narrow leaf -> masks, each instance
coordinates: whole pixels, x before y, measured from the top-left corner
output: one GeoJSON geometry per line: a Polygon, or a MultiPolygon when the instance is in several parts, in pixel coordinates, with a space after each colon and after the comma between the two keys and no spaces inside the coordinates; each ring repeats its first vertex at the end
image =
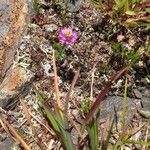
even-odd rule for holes
{"type": "Polygon", "coordinates": [[[93,118],[89,125],[87,127],[88,134],[90,142],[90,150],[98,150],[98,145],[99,147],[98,140],[98,131],[97,118],[93,118]]]}
{"type": "Polygon", "coordinates": [[[127,77],[125,80],[125,87],[124,92],[123,105],[122,118],[122,130],[124,130],[125,124],[125,123],[126,117],[125,119],[126,115],[127,109],[126,111],[127,103],[127,77]]]}
{"type": "Polygon", "coordinates": [[[126,14],[132,16],[136,15],[137,14],[133,11],[128,10],[128,11],[125,12],[126,14]]]}
{"type": "Polygon", "coordinates": [[[103,90],[101,91],[96,99],[96,100],[91,107],[89,111],[89,112],[85,118],[85,124],[88,124],[90,120],[91,120],[93,116],[100,104],[104,99],[112,84],[113,83],[125,72],[128,70],[128,67],[126,67],[124,68],[113,75],[110,81],[105,85],[103,90]]]}

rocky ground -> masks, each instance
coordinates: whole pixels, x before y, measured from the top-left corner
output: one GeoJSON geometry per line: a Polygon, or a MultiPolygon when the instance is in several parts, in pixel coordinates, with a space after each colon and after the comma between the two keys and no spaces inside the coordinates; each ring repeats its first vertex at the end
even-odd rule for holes
{"type": "MultiPolygon", "coordinates": [[[[117,37],[120,33],[124,33],[124,42],[128,42],[129,39],[133,39],[133,48],[135,49],[140,48],[142,52],[139,60],[129,72],[127,76],[128,82],[127,116],[127,131],[136,128],[140,128],[132,138],[134,140],[150,140],[150,130],[149,126],[150,112],[150,58],[147,50],[143,48],[149,44],[149,30],[145,30],[144,28],[128,29],[121,25],[115,24],[110,17],[101,15],[101,11],[89,2],[83,1],[79,12],[65,12],[63,8],[59,5],[53,4],[48,1],[41,1],[41,5],[42,7],[40,16],[35,14],[30,16],[31,20],[28,24],[27,30],[19,41],[19,45],[15,57],[11,72],[3,80],[0,86],[0,106],[3,107],[0,111],[3,118],[7,119],[26,141],[33,150],[62,149],[60,142],[57,141],[52,131],[48,131],[46,127],[49,127],[47,120],[43,116],[40,105],[35,93],[35,85],[41,91],[51,107],[54,105],[54,91],[52,57],[52,52],[55,46],[55,44],[59,42],[58,35],[59,28],[65,25],[69,25],[75,27],[78,32],[78,39],[74,46],[69,46],[65,48],[64,55],[56,60],[59,79],[59,84],[62,101],[72,81],[74,74],[77,69],[80,69],[80,75],[76,85],[72,99],[69,105],[69,112],[72,117],[73,115],[75,123],[81,122],[83,118],[79,114],[79,110],[81,110],[81,104],[83,99],[91,97],[91,87],[93,74],[94,74],[93,89],[93,95],[91,101],[93,101],[113,73],[125,66],[120,57],[114,55],[111,47],[112,43],[117,41],[117,37]],[[26,104],[30,112],[31,121],[29,124],[25,114],[23,102],[16,103],[21,95],[23,100],[26,104]]],[[[103,130],[108,123],[108,118],[111,117],[120,118],[120,114],[122,109],[122,105],[124,88],[124,82],[125,76],[122,76],[112,87],[105,100],[101,105],[100,125],[103,130]]],[[[20,145],[16,142],[13,142],[10,135],[9,136],[1,126],[0,131],[0,148],[8,150],[11,149],[21,149],[20,145]]],[[[120,123],[116,121],[114,132],[111,141],[111,145],[115,142],[119,134],[119,129],[120,123]]],[[[136,150],[144,149],[144,146],[134,145],[127,145],[124,149],[138,149],[136,150]]],[[[86,145],[83,149],[87,149],[86,145]]]]}

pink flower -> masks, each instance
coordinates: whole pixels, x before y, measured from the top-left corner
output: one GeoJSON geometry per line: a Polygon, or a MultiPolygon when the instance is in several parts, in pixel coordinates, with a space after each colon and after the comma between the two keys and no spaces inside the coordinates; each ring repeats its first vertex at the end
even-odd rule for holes
{"type": "Polygon", "coordinates": [[[73,44],[77,41],[78,35],[77,34],[77,30],[76,32],[73,28],[69,27],[64,27],[60,29],[58,37],[59,37],[59,40],[61,44],[72,45],[70,46],[75,45],[73,44]]]}
{"type": "Polygon", "coordinates": [[[122,41],[124,38],[124,36],[121,32],[117,37],[118,42],[122,41]]]}
{"type": "Polygon", "coordinates": [[[131,45],[130,47],[129,44],[124,44],[124,47],[130,50],[132,49],[131,45]]]}

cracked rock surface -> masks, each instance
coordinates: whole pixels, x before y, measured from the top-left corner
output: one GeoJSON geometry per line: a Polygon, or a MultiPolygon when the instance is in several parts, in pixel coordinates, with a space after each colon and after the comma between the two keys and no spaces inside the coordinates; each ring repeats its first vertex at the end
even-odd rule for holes
{"type": "Polygon", "coordinates": [[[0,55],[0,107],[6,107],[9,103],[10,102],[17,98],[19,94],[25,90],[27,86],[30,82],[33,77],[33,75],[29,70],[25,68],[19,67],[19,65],[14,65],[15,59],[18,59],[15,56],[17,52],[17,48],[21,38],[22,34],[25,32],[27,24],[28,18],[27,19],[28,13],[28,0],[1,0],[0,3],[0,55]]]}

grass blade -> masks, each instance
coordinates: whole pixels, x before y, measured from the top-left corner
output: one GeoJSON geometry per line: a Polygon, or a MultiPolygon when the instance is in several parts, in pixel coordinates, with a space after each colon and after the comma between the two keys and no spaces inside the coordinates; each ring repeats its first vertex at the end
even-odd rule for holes
{"type": "Polygon", "coordinates": [[[102,146],[101,150],[107,150],[108,149],[109,141],[111,137],[111,133],[113,128],[115,119],[114,118],[112,122],[109,130],[108,133],[106,140],[102,146]]]}
{"type": "Polygon", "coordinates": [[[99,143],[98,136],[98,128],[97,121],[97,117],[95,118],[93,118],[89,125],[87,127],[88,134],[90,143],[90,150],[98,150],[99,143]]]}
{"type": "Polygon", "coordinates": [[[53,62],[54,76],[54,86],[56,97],[56,99],[58,111],[60,111],[61,115],[63,113],[59,110],[63,110],[63,106],[61,101],[60,98],[60,94],[59,90],[58,81],[57,71],[56,64],[55,56],[55,52],[53,49],[53,62]]]}
{"type": "Polygon", "coordinates": [[[127,108],[127,77],[125,80],[125,87],[124,92],[123,105],[122,118],[122,131],[124,131],[125,125],[126,116],[127,108]]]}
{"type": "Polygon", "coordinates": [[[60,111],[56,112],[56,120],[61,131],[61,135],[60,139],[63,147],[65,148],[63,149],[70,150],[74,150],[75,149],[71,138],[71,135],[68,124],[68,120],[63,118],[62,117],[60,113],[58,112],[60,111]]]}
{"type": "Polygon", "coordinates": [[[148,146],[150,146],[150,142],[142,141],[136,141],[132,140],[128,140],[127,139],[126,144],[138,144],[148,146]]]}

